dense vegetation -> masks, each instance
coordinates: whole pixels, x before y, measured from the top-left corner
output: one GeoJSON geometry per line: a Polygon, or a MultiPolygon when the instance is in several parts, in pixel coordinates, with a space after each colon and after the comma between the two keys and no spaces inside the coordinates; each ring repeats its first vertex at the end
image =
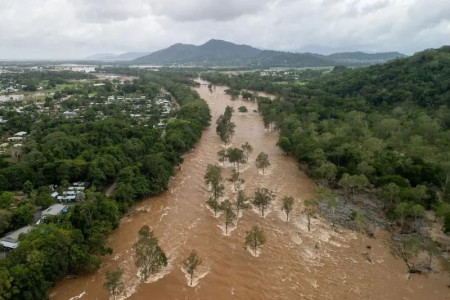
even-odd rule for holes
{"type": "MultiPolygon", "coordinates": [[[[425,209],[448,207],[445,203],[450,201],[450,46],[438,49],[421,52],[411,57],[363,69],[353,70],[338,67],[330,74],[309,81],[301,85],[294,81],[274,82],[267,76],[261,76],[256,73],[233,76],[221,74],[205,73],[203,77],[215,84],[227,84],[233,89],[250,89],[269,92],[283,97],[272,101],[266,98],[259,99],[259,109],[267,126],[274,124],[280,133],[279,146],[307,166],[310,174],[327,185],[343,189],[347,198],[357,191],[376,192],[384,204],[384,209],[389,215],[398,219],[404,231],[416,229],[403,227],[405,220],[415,221],[423,215],[425,209]]],[[[450,221],[450,213],[446,212],[445,218],[450,221]]],[[[450,231],[446,224],[445,230],[450,231]]]]}
{"type": "MultiPolygon", "coordinates": [[[[47,290],[56,280],[68,274],[78,274],[91,271],[99,266],[99,256],[112,252],[105,245],[108,233],[119,225],[120,216],[128,210],[132,204],[146,196],[155,194],[166,189],[173,167],[182,161],[181,154],[193,147],[200,137],[203,128],[209,124],[210,116],[208,105],[188,85],[196,84],[182,75],[170,73],[143,72],[140,80],[119,85],[118,90],[126,89],[126,94],[138,93],[156,95],[160,88],[165,88],[175,97],[180,106],[177,117],[169,121],[164,131],[152,128],[150,123],[133,121],[117,110],[101,119],[92,118],[76,119],[53,118],[43,115],[35,115],[34,122],[27,122],[21,129],[30,132],[21,155],[16,162],[6,158],[0,161],[0,194],[9,200],[7,191],[28,190],[28,196],[12,205],[12,201],[5,204],[1,213],[12,211],[11,223],[0,229],[13,229],[32,223],[35,204],[39,205],[39,190],[48,195],[49,191],[42,191],[51,184],[64,185],[68,182],[79,181],[88,182],[91,187],[86,191],[85,200],[76,204],[67,214],[45,219],[45,223],[38,226],[22,238],[18,248],[9,252],[6,258],[0,261],[0,299],[43,299],[47,297],[47,290]],[[114,182],[118,183],[114,194],[108,197],[103,193],[104,187],[114,182]],[[31,191],[37,188],[37,194],[31,191]]],[[[12,127],[11,131],[19,129],[12,127]]]]}

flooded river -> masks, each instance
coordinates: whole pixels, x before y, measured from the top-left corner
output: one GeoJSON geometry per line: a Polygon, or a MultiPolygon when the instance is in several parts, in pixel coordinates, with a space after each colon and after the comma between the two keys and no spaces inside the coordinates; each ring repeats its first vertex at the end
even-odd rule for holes
{"type": "MultiPolygon", "coordinates": [[[[306,217],[302,213],[302,202],[315,196],[315,184],[299,169],[295,160],[285,155],[276,145],[278,137],[276,133],[265,130],[260,116],[255,112],[256,104],[240,100],[232,101],[224,92],[225,88],[219,86],[211,93],[205,84],[197,90],[211,107],[213,117],[210,128],[206,129],[196,148],[186,155],[182,168],[171,181],[169,191],[158,196],[145,199],[136,207],[148,212],[123,218],[120,227],[110,235],[109,244],[115,251],[112,255],[104,258],[102,266],[95,274],[61,280],[51,291],[51,300],[100,299],[108,298],[103,286],[106,271],[115,269],[120,266],[124,271],[128,299],[363,299],[450,299],[449,278],[442,275],[409,275],[403,261],[395,258],[390,254],[387,233],[376,232],[377,239],[362,239],[351,231],[343,229],[333,230],[329,222],[319,217],[312,219],[312,230],[308,233],[306,217]],[[236,108],[232,119],[236,124],[236,133],[232,141],[233,146],[240,146],[247,141],[255,148],[249,162],[240,168],[242,176],[245,180],[244,191],[250,196],[257,187],[268,187],[276,193],[276,199],[264,219],[254,210],[246,210],[229,236],[224,236],[223,231],[219,226],[223,225],[223,216],[215,218],[205,203],[209,196],[203,177],[208,163],[218,163],[216,152],[224,148],[215,132],[215,122],[228,104],[236,108]],[[169,259],[169,266],[157,277],[146,283],[139,283],[131,249],[139,229],[142,225],[148,225],[153,229],[169,259]],[[259,257],[255,258],[243,247],[245,232],[255,224],[259,224],[265,231],[267,240],[259,257]],[[195,248],[203,260],[196,286],[188,287],[186,277],[181,268],[182,260],[195,248]],[[295,197],[295,207],[289,222],[285,222],[285,215],[280,211],[281,199],[285,194],[295,197]],[[264,175],[256,170],[254,161],[257,154],[262,151],[268,153],[271,164],[264,175]],[[372,246],[373,263],[369,263],[363,256],[367,243],[372,246]],[[247,106],[249,113],[240,114],[236,109],[242,105],[247,106]]],[[[236,195],[227,181],[226,194],[232,200],[236,195]]],[[[223,177],[229,177],[232,167],[226,165],[223,177]]]]}

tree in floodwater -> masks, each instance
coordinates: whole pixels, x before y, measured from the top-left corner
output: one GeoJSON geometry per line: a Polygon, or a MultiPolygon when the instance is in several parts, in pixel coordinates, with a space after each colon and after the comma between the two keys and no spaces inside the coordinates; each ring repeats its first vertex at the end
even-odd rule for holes
{"type": "Polygon", "coordinates": [[[237,100],[240,95],[240,90],[232,89],[231,88],[226,90],[225,89],[225,93],[231,96],[231,99],[232,101],[237,100]]]}
{"type": "Polygon", "coordinates": [[[239,215],[239,212],[244,209],[247,209],[251,207],[251,205],[249,202],[249,197],[245,195],[244,191],[240,190],[239,189],[237,196],[235,205],[236,207],[237,215],[239,215]]]}
{"type": "Polygon", "coordinates": [[[238,109],[239,112],[244,113],[248,112],[248,110],[246,106],[240,106],[238,109]]]}
{"type": "Polygon", "coordinates": [[[158,239],[154,235],[154,234],[146,224],[139,230],[138,235],[138,241],[133,245],[133,249],[135,253],[135,264],[139,271],[141,280],[143,281],[147,280],[150,275],[154,274],[159,272],[163,266],[168,266],[167,258],[164,252],[161,248],[158,243],[158,239]]]}
{"type": "Polygon", "coordinates": [[[290,220],[289,219],[289,215],[292,210],[293,210],[294,198],[291,196],[284,196],[282,199],[282,208],[281,208],[286,214],[286,221],[290,220]]]}
{"type": "Polygon", "coordinates": [[[105,277],[106,277],[106,281],[103,286],[106,291],[108,292],[109,296],[113,296],[113,300],[117,298],[115,297],[120,295],[124,292],[125,288],[125,285],[122,277],[123,273],[122,269],[118,268],[117,270],[113,271],[107,271],[105,277]]]}
{"type": "Polygon", "coordinates": [[[237,218],[237,216],[233,209],[233,206],[231,202],[227,199],[221,203],[221,209],[224,213],[225,217],[225,231],[226,229],[225,235],[229,234],[228,233],[228,228],[237,218]]]}
{"type": "Polygon", "coordinates": [[[219,197],[223,195],[225,187],[224,186],[222,182],[223,178],[222,177],[222,168],[219,166],[208,164],[206,172],[204,177],[206,184],[210,186],[211,188],[212,195],[213,199],[217,201],[219,197]]]}
{"type": "Polygon", "coordinates": [[[435,256],[439,255],[441,251],[440,252],[439,244],[436,242],[431,240],[426,243],[425,244],[423,248],[428,252],[428,257],[427,268],[431,270],[432,260],[433,256],[435,256]]]}
{"type": "Polygon", "coordinates": [[[231,118],[233,110],[231,106],[227,106],[223,115],[220,115],[216,122],[217,126],[216,131],[220,138],[225,144],[225,145],[229,143],[235,131],[234,132],[235,127],[235,123],[231,121],[231,118]]]}
{"type": "Polygon", "coordinates": [[[221,210],[221,206],[217,199],[213,198],[215,197],[210,197],[207,202],[207,205],[212,209],[214,213],[214,217],[216,217],[218,212],[221,210]]]}
{"type": "Polygon", "coordinates": [[[239,173],[239,168],[240,164],[246,163],[244,152],[244,150],[234,147],[235,148],[231,148],[227,149],[227,157],[229,162],[235,164],[233,165],[237,166],[237,170],[239,173]]]}
{"type": "Polygon", "coordinates": [[[253,148],[247,141],[245,144],[241,145],[241,147],[243,150],[245,154],[245,158],[248,163],[249,155],[253,152],[253,148]]]}
{"type": "Polygon", "coordinates": [[[245,246],[248,247],[253,250],[253,251],[256,257],[257,254],[257,250],[266,242],[266,238],[263,229],[261,229],[258,225],[254,225],[251,230],[246,232],[245,242],[245,246]]]}
{"type": "Polygon", "coordinates": [[[317,191],[317,197],[318,201],[327,201],[327,208],[331,211],[332,217],[331,215],[332,222],[332,226],[335,227],[335,214],[338,203],[336,197],[336,196],[333,192],[333,191],[323,186],[319,185],[317,191]]]}
{"type": "Polygon", "coordinates": [[[418,238],[413,236],[403,242],[399,242],[393,245],[393,249],[394,253],[402,258],[406,264],[410,273],[419,273],[421,272],[417,267],[414,261],[418,254],[423,250],[423,246],[421,240],[418,238]]]}
{"type": "Polygon", "coordinates": [[[245,181],[246,180],[240,177],[240,173],[234,169],[232,169],[232,173],[230,178],[228,178],[228,182],[229,180],[232,184],[235,190],[238,191],[241,189],[243,183],[244,185],[245,181]]]}
{"type": "Polygon", "coordinates": [[[305,209],[304,207],[304,212],[307,218],[308,226],[308,231],[312,230],[311,229],[311,217],[312,217],[316,214],[317,210],[317,203],[313,199],[309,199],[304,201],[305,209]]]}
{"type": "Polygon", "coordinates": [[[194,273],[198,266],[202,264],[202,260],[199,256],[196,250],[192,250],[189,256],[183,260],[183,266],[185,270],[190,276],[190,285],[192,285],[193,277],[194,273]]]}
{"type": "Polygon", "coordinates": [[[360,233],[362,238],[361,237],[360,243],[361,243],[365,233],[367,229],[367,220],[366,216],[358,211],[353,211],[351,215],[351,219],[353,224],[354,229],[359,233],[360,233]]]}
{"type": "Polygon", "coordinates": [[[274,193],[270,190],[266,188],[259,188],[254,192],[254,197],[252,202],[255,206],[259,208],[263,217],[264,217],[264,213],[265,211],[273,200],[275,196],[274,193]]]}
{"type": "Polygon", "coordinates": [[[256,159],[255,163],[257,168],[263,170],[263,175],[266,168],[270,166],[269,158],[268,160],[268,154],[267,154],[263,152],[259,153],[256,159]]]}
{"type": "Polygon", "coordinates": [[[223,166],[225,166],[225,162],[226,162],[228,158],[227,157],[227,151],[224,149],[222,149],[218,151],[217,154],[219,162],[223,164],[223,166]]]}

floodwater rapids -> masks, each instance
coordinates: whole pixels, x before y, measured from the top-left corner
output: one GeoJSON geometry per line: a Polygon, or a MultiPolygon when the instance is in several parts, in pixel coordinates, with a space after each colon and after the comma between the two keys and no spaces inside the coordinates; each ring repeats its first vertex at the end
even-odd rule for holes
{"type": "MultiPolygon", "coordinates": [[[[211,126],[204,131],[201,139],[194,149],[185,155],[181,170],[172,178],[168,191],[156,196],[145,199],[135,207],[146,212],[124,217],[121,221],[120,227],[110,235],[108,245],[114,249],[114,253],[103,258],[101,268],[93,274],[60,280],[50,292],[51,300],[100,299],[109,299],[103,287],[106,271],[122,267],[124,274],[126,293],[117,299],[352,299],[450,299],[449,278],[441,274],[419,275],[409,275],[403,261],[392,256],[389,249],[389,235],[383,231],[376,231],[376,239],[364,238],[349,230],[341,228],[334,230],[328,221],[320,217],[313,218],[310,233],[307,228],[302,202],[315,196],[315,183],[301,171],[293,158],[285,155],[276,145],[278,138],[278,133],[265,131],[255,103],[239,100],[233,101],[224,93],[225,87],[218,86],[211,92],[204,82],[197,90],[210,107],[212,115],[211,126]],[[215,131],[215,123],[219,115],[223,113],[226,105],[234,106],[233,120],[237,126],[231,145],[239,147],[248,141],[254,148],[248,163],[240,166],[241,175],[246,181],[243,188],[247,195],[252,195],[256,187],[266,187],[276,192],[276,197],[264,219],[254,210],[246,210],[237,223],[237,227],[226,237],[223,230],[223,216],[215,217],[205,204],[210,194],[203,178],[208,164],[219,164],[216,153],[224,147],[215,131]],[[137,241],[137,233],[142,225],[148,225],[154,231],[169,259],[169,266],[158,275],[145,282],[139,282],[133,258],[132,245],[137,241]],[[258,258],[254,257],[244,247],[245,232],[258,223],[265,231],[267,240],[258,258]],[[197,250],[203,261],[191,288],[181,266],[184,259],[193,248],[197,250]],[[294,209],[287,223],[281,209],[281,197],[291,195],[295,200],[294,209]],[[255,168],[255,156],[262,151],[268,154],[271,165],[263,174],[255,168]],[[372,247],[373,263],[369,262],[363,257],[369,243],[372,247]],[[248,109],[248,113],[239,113],[237,108],[244,104],[248,109]]],[[[237,195],[226,181],[226,196],[231,200],[237,195]]],[[[223,178],[229,178],[233,166],[225,165],[223,178]]]]}

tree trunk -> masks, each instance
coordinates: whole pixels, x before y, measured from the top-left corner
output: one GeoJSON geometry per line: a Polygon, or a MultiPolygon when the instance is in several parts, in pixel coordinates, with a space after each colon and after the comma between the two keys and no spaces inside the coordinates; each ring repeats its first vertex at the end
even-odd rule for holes
{"type": "Polygon", "coordinates": [[[307,218],[308,222],[308,231],[310,231],[310,217],[308,214],[307,218]]]}

